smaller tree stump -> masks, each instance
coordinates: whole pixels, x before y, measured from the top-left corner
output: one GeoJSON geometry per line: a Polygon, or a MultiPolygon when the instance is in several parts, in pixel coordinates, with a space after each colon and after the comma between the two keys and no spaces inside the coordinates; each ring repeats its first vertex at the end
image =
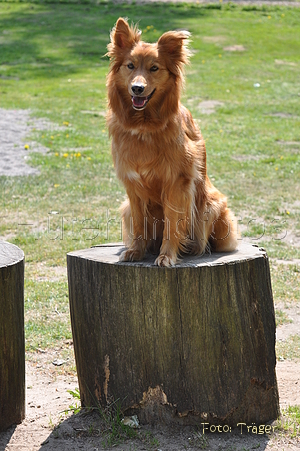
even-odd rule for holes
{"type": "Polygon", "coordinates": [[[13,424],[17,424],[21,423],[25,416],[25,350],[24,327],[24,253],[16,246],[9,243],[0,241],[0,300],[1,304],[0,313],[0,431],[3,431],[13,424]]]}
{"type": "Polygon", "coordinates": [[[119,399],[126,414],[138,414],[141,423],[151,423],[159,421],[189,424],[205,422],[209,424],[235,426],[240,422],[262,424],[279,416],[279,407],[275,365],[275,319],[268,259],[265,251],[249,244],[242,244],[236,252],[224,254],[216,253],[199,257],[186,256],[173,268],[160,268],[153,265],[155,256],[149,256],[141,262],[119,262],[118,258],[124,247],[120,245],[108,245],[72,252],[67,255],[71,319],[76,362],[82,406],[92,406],[99,404],[104,408],[112,402],[119,399]]]}

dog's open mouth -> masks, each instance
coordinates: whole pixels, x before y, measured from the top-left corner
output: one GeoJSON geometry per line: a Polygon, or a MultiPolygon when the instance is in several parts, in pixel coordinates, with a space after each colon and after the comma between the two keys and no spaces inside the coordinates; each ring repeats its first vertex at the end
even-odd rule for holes
{"type": "Polygon", "coordinates": [[[149,101],[153,95],[155,91],[155,89],[154,89],[149,96],[144,97],[138,96],[132,96],[132,104],[134,109],[139,110],[143,110],[146,106],[149,101]]]}

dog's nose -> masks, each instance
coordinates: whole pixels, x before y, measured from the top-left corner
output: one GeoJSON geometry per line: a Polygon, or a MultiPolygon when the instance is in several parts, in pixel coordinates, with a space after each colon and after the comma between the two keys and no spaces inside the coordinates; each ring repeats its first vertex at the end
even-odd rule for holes
{"type": "Polygon", "coordinates": [[[132,85],[131,89],[133,93],[133,94],[137,95],[141,95],[144,91],[145,87],[142,83],[134,83],[136,84],[132,85]]]}

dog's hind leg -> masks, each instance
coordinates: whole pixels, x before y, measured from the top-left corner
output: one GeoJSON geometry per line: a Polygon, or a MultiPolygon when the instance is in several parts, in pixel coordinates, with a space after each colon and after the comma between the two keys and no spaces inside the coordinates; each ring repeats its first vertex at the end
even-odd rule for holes
{"type": "Polygon", "coordinates": [[[211,246],[213,251],[222,252],[229,252],[235,250],[237,246],[238,242],[237,220],[231,211],[226,207],[221,213],[219,217],[213,221],[211,234],[209,240],[211,246]]]}

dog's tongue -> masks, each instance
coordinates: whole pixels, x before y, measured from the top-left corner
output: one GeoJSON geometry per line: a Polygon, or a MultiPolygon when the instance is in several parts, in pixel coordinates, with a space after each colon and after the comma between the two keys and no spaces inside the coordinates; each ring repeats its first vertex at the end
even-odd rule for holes
{"type": "Polygon", "coordinates": [[[145,97],[137,97],[133,96],[132,99],[133,105],[138,108],[140,108],[144,106],[146,102],[147,98],[145,97]]]}

